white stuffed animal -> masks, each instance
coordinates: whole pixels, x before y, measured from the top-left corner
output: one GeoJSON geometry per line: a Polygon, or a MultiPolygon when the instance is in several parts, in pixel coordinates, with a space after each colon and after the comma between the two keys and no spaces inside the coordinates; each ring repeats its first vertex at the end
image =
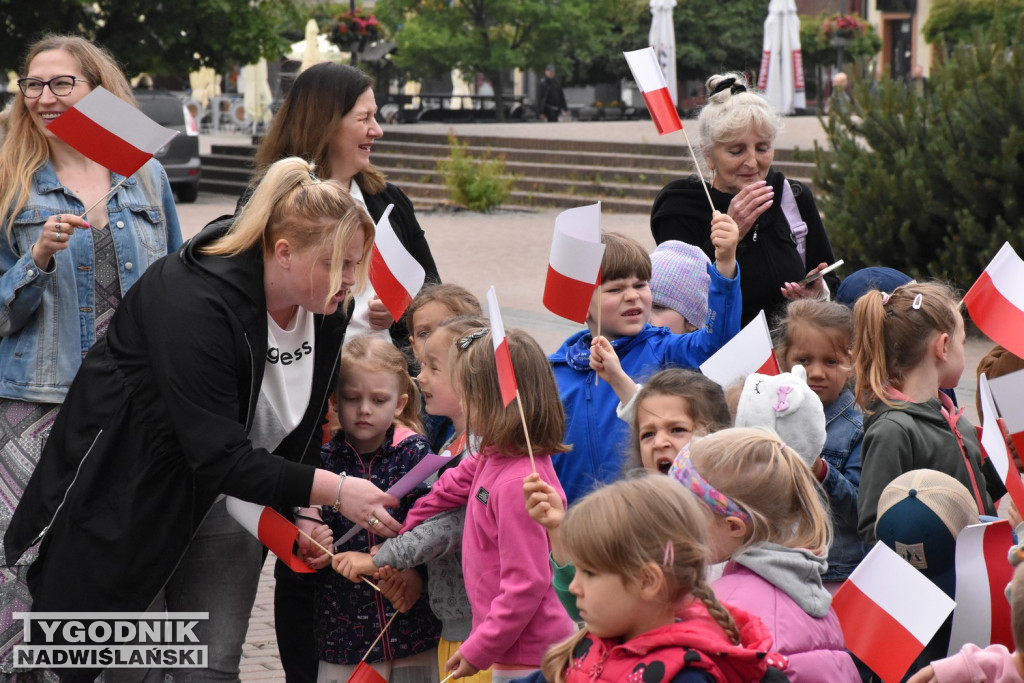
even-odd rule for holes
{"type": "Polygon", "coordinates": [[[758,426],[771,428],[779,435],[783,442],[794,450],[808,466],[812,467],[820,455],[826,440],[826,424],[823,406],[819,398],[808,386],[806,380],[806,371],[802,365],[795,365],[791,372],[775,375],[751,374],[746,378],[738,404],[735,421],[735,427],[753,427],[758,426]]]}

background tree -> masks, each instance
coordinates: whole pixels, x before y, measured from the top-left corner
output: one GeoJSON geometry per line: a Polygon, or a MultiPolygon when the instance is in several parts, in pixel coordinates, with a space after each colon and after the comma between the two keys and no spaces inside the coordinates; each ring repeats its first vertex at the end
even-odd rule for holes
{"type": "MultiPolygon", "coordinates": [[[[680,81],[696,79],[702,82],[710,75],[726,71],[740,71],[755,72],[759,69],[769,0],[686,0],[675,7],[674,18],[677,46],[677,75],[680,81]]],[[[650,26],[649,14],[645,25],[650,26]]]]}
{"type": "Polygon", "coordinates": [[[7,68],[15,68],[27,46],[42,34],[49,32],[75,32],[94,40],[114,53],[131,76],[142,72],[184,74],[203,64],[221,71],[230,66],[255,62],[262,56],[272,61],[287,52],[289,41],[281,36],[282,28],[298,16],[292,0],[41,0],[0,0],[0,21],[7,29],[7,39],[0,48],[0,57],[7,68]]]}
{"type": "Polygon", "coordinates": [[[935,0],[923,29],[923,35],[929,43],[940,43],[948,54],[957,44],[969,43],[974,37],[977,30],[986,31],[993,39],[1005,42],[1012,39],[1024,14],[1024,0],[935,0]]]}
{"type": "Polygon", "coordinates": [[[832,152],[816,147],[815,185],[822,193],[821,204],[835,250],[852,268],[870,265],[888,265],[920,278],[936,277],[953,280],[960,288],[969,286],[1006,240],[1019,250],[1024,238],[1024,217],[1021,200],[1024,195],[1024,102],[1024,33],[1020,33],[1008,44],[977,32],[969,45],[958,47],[944,63],[931,71],[928,94],[921,97],[903,83],[886,77],[873,89],[867,81],[855,82],[851,107],[834,109],[825,123],[832,152]]]}
{"type": "Polygon", "coordinates": [[[456,68],[467,76],[481,72],[493,86],[499,120],[504,118],[504,99],[507,71],[516,68],[539,71],[548,63],[566,64],[570,44],[577,54],[596,54],[609,32],[608,8],[613,0],[379,0],[377,14],[393,32],[398,49],[394,57],[395,64],[414,78],[434,78],[456,68]]]}

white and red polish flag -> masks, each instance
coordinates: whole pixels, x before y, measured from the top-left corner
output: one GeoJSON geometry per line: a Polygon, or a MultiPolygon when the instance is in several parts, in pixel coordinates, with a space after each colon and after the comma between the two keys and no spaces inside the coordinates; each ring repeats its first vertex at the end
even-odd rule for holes
{"type": "Polygon", "coordinates": [[[179,133],[161,126],[150,119],[139,110],[102,87],[98,86],[47,126],[48,130],[89,159],[125,177],[131,176],[179,133]]]}
{"type": "Polygon", "coordinates": [[[1007,242],[1002,247],[967,293],[963,300],[969,311],[972,320],[987,336],[1019,357],[1024,357],[1024,262],[1007,242]]]}
{"type": "Polygon", "coordinates": [[[774,350],[764,311],[762,310],[756,318],[751,321],[713,355],[700,366],[701,372],[724,388],[752,373],[771,375],[780,375],[780,368],[774,350]]]}
{"type": "Polygon", "coordinates": [[[228,496],[226,496],[226,507],[229,514],[262,543],[293,571],[301,573],[311,573],[315,572],[293,551],[294,544],[299,535],[299,529],[276,511],[270,508],[228,496]]]}
{"type": "Polygon", "coordinates": [[[399,320],[408,306],[424,284],[426,273],[424,268],[408,251],[401,242],[390,223],[389,216],[394,206],[390,203],[376,225],[374,244],[372,248],[369,278],[375,292],[395,320],[399,320]]]}
{"type": "MultiPolygon", "coordinates": [[[[979,375],[977,389],[981,407],[982,428],[979,440],[985,455],[989,458],[1004,484],[1011,499],[1019,510],[1024,508],[1024,483],[1015,463],[1010,455],[1006,440],[1007,436],[1000,422],[1000,416],[986,373],[979,375]]],[[[1018,400],[1015,395],[1014,402],[1018,400]]]]}
{"type": "Polygon", "coordinates": [[[920,572],[883,543],[878,542],[833,597],[832,605],[841,625],[847,649],[863,661],[886,683],[895,683],[899,681],[954,608],[955,602],[920,572]]]}
{"type": "Polygon", "coordinates": [[[661,136],[682,129],[682,124],[653,46],[642,49],[623,53],[658,131],[661,136]]]}
{"type": "Polygon", "coordinates": [[[600,283],[600,269],[605,247],[601,240],[601,206],[599,202],[591,205],[569,209],[560,213],[556,218],[543,299],[544,306],[552,313],[579,323],[585,323],[595,287],[600,283]]]}
{"type": "Polygon", "coordinates": [[[1002,644],[1012,651],[1014,649],[1010,606],[1004,591],[1013,576],[1014,568],[1007,560],[1007,553],[1014,544],[1010,524],[1006,519],[993,522],[968,526],[957,537],[955,550],[956,596],[948,654],[956,654],[965,643],[988,644],[1002,644]]]}
{"type": "Polygon", "coordinates": [[[498,379],[504,405],[507,407],[516,397],[518,389],[508,343],[506,337],[494,286],[491,286],[486,295],[487,300],[491,334],[495,356],[498,379]]]}

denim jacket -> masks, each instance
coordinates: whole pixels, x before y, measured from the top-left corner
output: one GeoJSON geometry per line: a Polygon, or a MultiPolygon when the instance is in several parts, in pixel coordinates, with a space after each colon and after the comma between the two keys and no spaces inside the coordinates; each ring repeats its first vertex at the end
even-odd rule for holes
{"type": "Polygon", "coordinates": [[[834,522],[833,539],[827,558],[828,567],[822,581],[845,581],[864,557],[865,550],[858,532],[858,490],[861,473],[861,445],[864,433],[862,414],[856,406],[854,394],[846,388],[833,403],[825,408],[826,426],[826,441],[821,456],[827,462],[828,470],[822,486],[828,497],[834,522]]]}
{"type": "MultiPolygon", "coordinates": [[[[37,268],[31,256],[31,247],[40,237],[45,221],[53,214],[82,214],[86,207],[71,190],[61,185],[49,161],[33,175],[31,195],[13,220],[13,232],[8,232],[12,217],[6,216],[0,226],[0,397],[43,403],[61,403],[85,355],[95,341],[93,253],[92,235],[76,229],[64,250],[55,255],[55,266],[48,271],[37,268]]],[[[169,182],[161,164],[152,159],[107,199],[107,212],[116,255],[122,296],[154,261],[182,246],[181,232],[169,182]]],[[[111,187],[124,178],[111,172],[111,187]]]]}

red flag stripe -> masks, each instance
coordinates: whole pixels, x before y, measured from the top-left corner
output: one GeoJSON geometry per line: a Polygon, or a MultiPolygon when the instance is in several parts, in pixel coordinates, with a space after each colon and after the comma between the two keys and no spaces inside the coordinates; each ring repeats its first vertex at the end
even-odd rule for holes
{"type": "Polygon", "coordinates": [[[74,108],[69,108],[48,127],[64,141],[90,159],[111,170],[124,176],[131,176],[150,159],[153,155],[136,147],[74,108]]]}
{"type": "Polygon", "coordinates": [[[886,683],[899,681],[918,655],[922,652],[925,644],[921,643],[891,615],[860,590],[853,581],[846,581],[833,598],[832,605],[836,613],[856,615],[854,619],[840,619],[847,649],[861,659],[886,683]],[[867,628],[848,628],[850,623],[869,624],[867,628]]]}
{"type": "Polygon", "coordinates": [[[517,384],[509,348],[507,338],[503,338],[499,346],[495,349],[496,363],[499,384],[502,396],[503,403],[507,406],[516,398],[517,390],[517,384]]]}
{"type": "MultiPolygon", "coordinates": [[[[1010,605],[1004,594],[1004,588],[1012,578],[1014,570],[1007,560],[1007,552],[1013,541],[1009,531],[1009,525],[1004,525],[1001,534],[999,529],[986,529],[983,542],[985,562],[989,572],[988,579],[991,609],[990,642],[1003,644],[1011,650],[1015,649],[1011,624],[1011,614],[1010,605]]],[[[1020,482],[1020,477],[1015,475],[1014,467],[1014,477],[1020,482]]]]}
{"type": "Polygon", "coordinates": [[[777,375],[781,374],[781,370],[773,349],[769,356],[769,357],[761,367],[757,371],[758,374],[771,375],[777,375]]]}
{"type": "Polygon", "coordinates": [[[660,136],[683,129],[682,124],[677,110],[672,101],[670,90],[666,87],[642,93],[645,102],[660,136]]]}
{"type": "Polygon", "coordinates": [[[544,306],[554,314],[579,323],[585,322],[596,285],[571,278],[560,273],[549,264],[543,299],[544,306]]]}
{"type": "Polygon", "coordinates": [[[372,248],[369,278],[377,295],[395,320],[399,320],[412,300],[412,297],[402,284],[394,275],[388,266],[376,244],[372,248]]]}
{"type": "Polygon", "coordinates": [[[258,521],[258,537],[260,541],[292,570],[299,573],[312,573],[316,570],[311,569],[305,562],[294,553],[294,544],[299,534],[297,527],[272,508],[264,507],[258,521]]]}
{"type": "Polygon", "coordinates": [[[989,273],[984,271],[963,299],[968,308],[972,321],[990,338],[1003,346],[1019,357],[1024,357],[1024,312],[1003,296],[993,281],[989,273]]]}

